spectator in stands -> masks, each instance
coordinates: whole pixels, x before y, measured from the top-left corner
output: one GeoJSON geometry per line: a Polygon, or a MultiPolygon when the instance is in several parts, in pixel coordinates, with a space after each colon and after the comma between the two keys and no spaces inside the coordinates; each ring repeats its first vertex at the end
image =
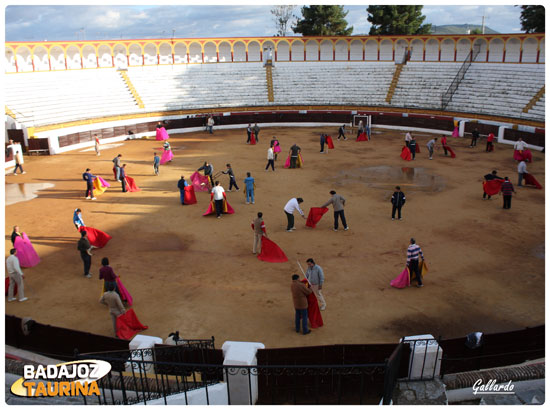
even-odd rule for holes
{"type": "Polygon", "coordinates": [[[336,231],[338,230],[338,219],[340,219],[343,225],[345,231],[347,231],[349,228],[347,224],[344,212],[345,201],[346,202],[345,198],[337,194],[335,190],[331,190],[330,193],[332,196],[328,201],[321,206],[321,208],[327,207],[332,204],[334,212],[334,226],[333,230],[336,231]]]}
{"type": "Polygon", "coordinates": [[[87,185],[85,199],[90,200],[97,200],[94,196],[93,189],[93,179],[97,177],[90,173],[90,168],[87,168],[85,172],[82,175],[83,180],[85,180],[87,185]]]}
{"type": "Polygon", "coordinates": [[[103,294],[99,302],[107,306],[108,306],[110,315],[111,315],[114,333],[116,338],[117,332],[116,325],[117,317],[126,312],[119,296],[115,291],[115,287],[111,281],[106,286],[107,291],[103,294]]]}
{"type": "Polygon", "coordinates": [[[122,154],[118,154],[112,161],[114,163],[114,167],[113,170],[115,175],[115,179],[119,182],[120,182],[120,176],[121,158],[122,154]]]}
{"type": "Polygon", "coordinates": [[[247,176],[244,180],[245,188],[246,200],[246,204],[252,203],[252,204],[256,203],[254,201],[254,190],[255,186],[254,182],[254,178],[252,177],[250,172],[247,172],[247,176]]]}
{"type": "Polygon", "coordinates": [[[274,148],[270,147],[267,152],[267,158],[268,162],[266,166],[265,171],[268,171],[268,167],[271,165],[273,173],[275,171],[274,166],[274,154],[273,149],[274,148]]]}
{"type": "Polygon", "coordinates": [[[214,134],[213,133],[214,120],[212,116],[209,116],[208,120],[207,121],[207,128],[210,134],[214,134]]]}
{"type": "Polygon", "coordinates": [[[100,156],[100,142],[98,136],[96,135],[98,134],[94,135],[95,143],[95,151],[97,156],[100,156]]]}
{"type": "Polygon", "coordinates": [[[15,146],[15,164],[16,164],[13,172],[14,176],[18,174],[16,172],[19,167],[21,175],[26,173],[23,169],[22,165],[24,161],[22,153],[22,149],[21,144],[17,143],[15,146]]]}
{"type": "Polygon", "coordinates": [[[320,144],[321,148],[320,153],[326,153],[324,149],[325,143],[326,143],[326,139],[325,134],[321,134],[320,137],[320,144]]]}
{"type": "Polygon", "coordinates": [[[312,290],[317,297],[318,301],[320,305],[320,310],[323,311],[326,309],[326,302],[322,293],[322,289],[324,281],[324,273],[322,268],[318,265],[316,265],[313,259],[309,258],[307,261],[308,268],[307,269],[305,275],[309,282],[312,290]]]}
{"type": "Polygon", "coordinates": [[[476,127],[472,133],[472,137],[470,147],[475,147],[477,144],[477,140],[479,137],[479,132],[477,128],[476,127]]]}
{"type": "Polygon", "coordinates": [[[256,122],[255,125],[253,129],[254,130],[256,142],[259,142],[259,138],[258,137],[260,130],[260,128],[256,122]]]}
{"type": "Polygon", "coordinates": [[[8,303],[17,299],[14,296],[14,287],[17,286],[17,293],[19,297],[19,301],[22,302],[28,299],[24,295],[24,281],[23,283],[24,275],[20,266],[19,260],[16,255],[17,251],[14,247],[10,251],[10,255],[6,261],[6,265],[9,278],[8,297],[8,303]]]}
{"type": "MultiPolygon", "coordinates": [[[[487,181],[495,180],[496,179],[503,180],[503,178],[498,176],[497,174],[497,170],[493,170],[490,174],[486,174],[483,178],[487,181]]],[[[491,199],[491,195],[489,195],[485,192],[485,188],[484,191],[483,196],[483,200],[486,200],[486,197],[489,201],[491,199]]]]}
{"type": "Polygon", "coordinates": [[[409,142],[409,149],[411,154],[412,160],[415,160],[416,148],[416,141],[415,136],[411,136],[411,140],[409,142]]]}
{"type": "Polygon", "coordinates": [[[250,144],[251,139],[252,129],[251,124],[248,124],[246,131],[247,133],[247,142],[245,143],[250,144]]]}
{"type": "Polygon", "coordinates": [[[516,193],[513,186],[508,177],[505,177],[502,185],[500,193],[498,194],[503,196],[503,209],[509,209],[511,208],[511,204],[512,194],[516,194],[516,193]]]}
{"type": "Polygon", "coordinates": [[[159,176],[159,172],[160,158],[156,152],[154,154],[154,161],[153,165],[154,167],[154,171],[155,175],[159,176]]]}
{"type": "Polygon", "coordinates": [[[423,261],[424,259],[423,253],[421,249],[416,243],[415,238],[410,238],[410,244],[407,250],[407,266],[409,269],[411,277],[413,273],[415,274],[418,282],[417,287],[423,287],[419,265],[419,257],[421,257],[423,261]]]}
{"type": "Polygon", "coordinates": [[[308,288],[305,284],[299,281],[299,275],[295,274],[292,277],[291,291],[295,310],[295,329],[298,334],[300,331],[300,322],[302,322],[302,329],[304,336],[312,332],[308,328],[308,303],[307,296],[312,293],[312,290],[308,288]]]}
{"type": "Polygon", "coordinates": [[[522,183],[524,175],[528,173],[527,171],[526,162],[523,160],[518,162],[518,186],[523,186],[522,183]]]}
{"type": "Polygon", "coordinates": [[[490,152],[494,150],[493,141],[495,137],[493,133],[489,133],[487,139],[486,152],[490,152]]]}
{"type": "Polygon", "coordinates": [[[347,140],[347,137],[345,135],[345,124],[343,124],[339,129],[339,133],[337,138],[339,141],[342,136],[344,140],[347,140]]]}
{"type": "Polygon", "coordinates": [[[303,202],[303,198],[292,198],[285,204],[284,211],[287,218],[287,227],[286,232],[290,232],[296,229],[294,226],[294,218],[293,213],[296,209],[304,219],[306,218],[304,214],[299,205],[299,204],[303,202]]]}
{"type": "Polygon", "coordinates": [[[77,248],[80,252],[81,258],[84,264],[84,276],[87,278],[91,278],[90,269],[92,261],[91,245],[87,237],[87,233],[84,229],[81,233],[81,237],[78,242],[77,248]]]}
{"type": "Polygon", "coordinates": [[[437,137],[436,137],[432,139],[427,143],[428,152],[429,150],[429,160],[430,160],[434,159],[432,158],[434,150],[435,145],[437,140],[437,137]]]}
{"type": "Polygon", "coordinates": [[[408,148],[409,146],[409,144],[412,138],[411,133],[409,132],[407,132],[405,136],[405,143],[408,148]]]}
{"type": "Polygon", "coordinates": [[[236,179],[234,173],[230,164],[228,164],[230,163],[226,164],[226,171],[222,171],[222,174],[227,174],[229,177],[229,192],[232,192],[233,185],[236,189],[236,191],[239,191],[240,190],[236,183],[236,179]]]}
{"type": "Polygon", "coordinates": [[[263,215],[262,211],[257,213],[257,218],[254,219],[252,223],[252,227],[254,231],[253,254],[255,254],[261,250],[261,245],[262,235],[267,237],[264,220],[262,219],[263,215]]]}
{"type": "Polygon", "coordinates": [[[400,186],[396,186],[395,188],[395,192],[393,194],[391,198],[392,208],[392,220],[395,220],[395,214],[397,209],[398,213],[398,216],[399,220],[402,220],[402,216],[401,211],[403,205],[405,204],[406,200],[405,194],[401,191],[400,186]]]}
{"type": "Polygon", "coordinates": [[[185,179],[183,175],[182,175],[177,185],[180,191],[180,200],[182,205],[185,205],[184,199],[185,197],[185,187],[187,187],[189,185],[185,179]]]}
{"type": "Polygon", "coordinates": [[[301,151],[301,148],[295,144],[293,144],[290,149],[289,151],[290,159],[290,168],[296,168],[296,165],[298,157],[301,151]]]}
{"type": "Polygon", "coordinates": [[[121,168],[120,166],[120,179],[122,188],[122,192],[127,192],[126,187],[126,177],[125,170],[126,164],[123,164],[121,168]]]}

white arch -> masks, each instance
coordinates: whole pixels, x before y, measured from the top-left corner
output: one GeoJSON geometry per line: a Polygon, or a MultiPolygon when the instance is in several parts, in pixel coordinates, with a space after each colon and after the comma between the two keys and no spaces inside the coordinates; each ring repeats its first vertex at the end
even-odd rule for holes
{"type": "MultiPolygon", "coordinates": [[[[359,40],[353,40],[350,44],[350,60],[356,60],[360,61],[363,60],[363,43],[359,40]]],[[[337,50],[337,59],[339,59],[338,56],[338,47],[337,50]]],[[[341,42],[337,43],[338,44],[341,42]]],[[[347,49],[346,52],[347,54],[347,49]]]]}
{"type": "Polygon", "coordinates": [[[528,38],[524,40],[523,45],[523,51],[522,62],[527,63],[532,62],[532,63],[536,62],[537,52],[537,40],[533,38],[528,38]]]}
{"type": "Polygon", "coordinates": [[[426,43],[425,49],[426,49],[425,57],[425,61],[438,61],[439,45],[438,41],[435,39],[429,39],[426,43]]]}
{"type": "Polygon", "coordinates": [[[18,68],[19,72],[24,72],[33,71],[32,62],[31,52],[29,48],[27,47],[20,47],[17,51],[17,56],[16,54],[18,68]]]}
{"type": "Polygon", "coordinates": [[[489,47],[489,56],[488,61],[491,62],[502,62],[504,49],[504,42],[500,39],[494,39],[490,42],[489,47]]]}
{"type": "Polygon", "coordinates": [[[471,42],[466,39],[462,39],[458,41],[457,46],[457,54],[456,58],[457,62],[461,62],[465,60],[468,56],[470,52],[471,48],[471,42]]]}
{"type": "Polygon", "coordinates": [[[248,44],[248,61],[261,61],[260,54],[260,45],[257,41],[253,41],[248,44]]]}
{"type": "Polygon", "coordinates": [[[304,43],[301,41],[296,41],[292,43],[292,61],[304,61],[304,43]]]}
{"type": "Polygon", "coordinates": [[[112,60],[111,50],[108,46],[104,45],[100,45],[98,48],[99,66],[102,67],[113,67],[112,60]]]}
{"type": "Polygon", "coordinates": [[[204,44],[204,62],[217,62],[216,45],[212,42],[208,42],[204,44]]]}
{"type": "Polygon", "coordinates": [[[479,53],[476,58],[475,61],[480,61],[478,62],[486,61],[487,43],[488,42],[484,39],[476,39],[474,42],[474,48],[479,48],[479,53]]]}
{"type": "Polygon", "coordinates": [[[46,48],[41,46],[38,46],[33,49],[33,58],[35,69],[35,71],[48,71],[49,69],[48,56],[46,48]]]}
{"type": "Polygon", "coordinates": [[[411,50],[410,60],[413,61],[422,61],[423,57],[424,45],[423,41],[419,39],[416,39],[412,41],[410,46],[411,50]]]}
{"type": "Polygon", "coordinates": [[[160,64],[173,64],[172,54],[172,50],[171,46],[167,43],[162,43],[159,48],[159,54],[160,64]]]}
{"type": "Polygon", "coordinates": [[[50,50],[50,55],[51,69],[54,70],[64,70],[66,69],[65,64],[65,59],[63,49],[59,46],[53,46],[50,50]]]}
{"type": "Polygon", "coordinates": [[[128,49],[129,55],[129,65],[132,66],[142,66],[143,62],[142,50],[140,46],[137,44],[131,44],[128,49]]]}
{"type": "Polygon", "coordinates": [[[231,46],[227,41],[226,43],[225,41],[220,43],[218,47],[219,49],[219,61],[222,62],[231,62],[231,46]]]}
{"type": "Polygon", "coordinates": [[[288,42],[286,41],[279,41],[277,45],[277,61],[289,61],[290,57],[290,47],[288,42]]]}
{"type": "Polygon", "coordinates": [[[378,58],[378,45],[377,41],[373,40],[368,40],[365,45],[365,60],[377,60],[378,58]]]}
{"type": "MultiPolygon", "coordinates": [[[[320,47],[320,60],[325,61],[333,61],[333,42],[325,39],[321,42],[320,47]]],[[[347,53],[347,46],[346,48],[346,55],[347,53]]],[[[347,59],[347,54],[346,57],[347,59]]]]}
{"type": "Polygon", "coordinates": [[[443,61],[454,61],[454,41],[450,39],[445,39],[440,43],[441,47],[441,56],[440,60],[443,61]]]}
{"type": "Polygon", "coordinates": [[[246,61],[246,47],[244,43],[240,41],[238,41],[233,45],[234,55],[234,61],[246,61]]]}
{"type": "Polygon", "coordinates": [[[520,54],[520,49],[521,45],[520,40],[515,38],[510,38],[506,43],[506,51],[505,62],[519,62],[520,54]]]}
{"type": "Polygon", "coordinates": [[[392,41],[385,39],[381,41],[380,46],[380,59],[381,61],[388,60],[393,60],[392,41]]]}

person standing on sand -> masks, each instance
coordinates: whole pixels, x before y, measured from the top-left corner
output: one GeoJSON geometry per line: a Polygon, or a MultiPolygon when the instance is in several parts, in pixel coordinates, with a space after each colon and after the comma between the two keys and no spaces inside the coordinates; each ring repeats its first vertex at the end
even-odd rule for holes
{"type": "Polygon", "coordinates": [[[93,179],[97,177],[92,174],[91,173],[89,168],[87,168],[85,172],[82,175],[83,180],[85,180],[87,185],[86,194],[85,199],[90,200],[97,200],[94,196],[93,189],[93,179]]]}
{"type": "Polygon", "coordinates": [[[78,242],[77,248],[80,252],[81,258],[84,264],[84,276],[87,278],[91,278],[90,269],[92,261],[91,245],[87,237],[87,233],[84,229],[81,233],[81,237],[78,242]]]}
{"type": "Polygon", "coordinates": [[[258,211],[257,218],[253,219],[252,226],[254,233],[253,254],[255,254],[261,250],[261,244],[262,236],[267,237],[266,231],[265,224],[262,218],[264,213],[258,211]]]}
{"type": "Polygon", "coordinates": [[[303,283],[299,281],[299,275],[295,274],[292,276],[291,291],[293,300],[293,304],[295,309],[295,327],[296,333],[300,333],[300,322],[301,322],[303,334],[306,335],[312,332],[308,328],[308,303],[307,296],[312,293],[312,290],[303,283]]]}
{"type": "Polygon", "coordinates": [[[418,282],[417,287],[423,287],[421,275],[419,267],[419,257],[421,257],[424,261],[424,257],[421,248],[416,243],[415,239],[411,237],[410,242],[407,251],[407,266],[409,269],[411,277],[412,277],[413,272],[416,276],[417,282],[418,282]]]}
{"type": "Polygon", "coordinates": [[[250,172],[247,172],[247,176],[244,180],[245,187],[246,203],[247,204],[251,203],[254,204],[255,202],[254,193],[255,185],[254,183],[255,181],[250,172]]]}
{"type": "Polygon", "coordinates": [[[503,209],[510,209],[511,207],[512,194],[516,194],[516,193],[513,186],[508,177],[505,177],[505,179],[501,187],[501,192],[500,190],[499,195],[502,194],[503,198],[503,209]]]}
{"type": "Polygon", "coordinates": [[[24,275],[20,267],[19,261],[16,255],[18,251],[14,248],[10,250],[10,255],[6,261],[6,267],[9,278],[8,299],[8,303],[17,299],[14,296],[14,288],[17,284],[17,292],[19,296],[19,301],[22,302],[27,300],[28,298],[24,296],[24,275]]]}
{"type": "Polygon", "coordinates": [[[349,228],[347,224],[346,219],[344,214],[345,198],[338,194],[333,190],[331,190],[330,193],[333,196],[326,203],[321,206],[322,208],[327,207],[332,204],[334,212],[334,226],[333,230],[338,232],[338,218],[340,218],[343,225],[345,231],[347,231],[349,228]]]}
{"type": "Polygon", "coordinates": [[[123,305],[119,295],[115,291],[115,287],[112,282],[108,282],[110,283],[106,283],[106,291],[101,297],[99,302],[107,306],[108,306],[110,315],[112,319],[114,333],[116,338],[117,330],[116,326],[117,318],[118,317],[126,312],[123,305]]]}
{"type": "Polygon", "coordinates": [[[326,302],[322,294],[322,290],[323,284],[325,279],[323,269],[318,265],[316,265],[313,259],[309,258],[307,261],[308,268],[305,274],[306,277],[311,286],[311,288],[317,297],[320,304],[320,310],[323,311],[326,309],[326,302]]]}
{"type": "Polygon", "coordinates": [[[97,156],[100,156],[100,142],[98,136],[96,135],[98,134],[94,135],[95,143],[95,151],[97,156]]]}
{"type": "Polygon", "coordinates": [[[185,205],[184,199],[185,197],[185,188],[186,186],[187,188],[188,184],[183,175],[182,175],[177,185],[180,191],[180,200],[182,205],[185,205]]]}
{"type": "Polygon", "coordinates": [[[298,210],[298,211],[305,220],[305,216],[299,205],[299,204],[303,202],[303,198],[291,198],[284,207],[284,211],[287,218],[287,232],[290,232],[296,229],[294,226],[294,218],[293,214],[294,210],[298,210]]]}
{"type": "Polygon", "coordinates": [[[154,171],[155,175],[159,176],[159,172],[160,158],[157,153],[154,153],[154,163],[153,161],[154,171]]]}
{"type": "Polygon", "coordinates": [[[391,200],[392,206],[392,220],[395,220],[395,214],[397,209],[398,213],[398,219],[402,221],[402,216],[401,211],[402,207],[405,203],[406,199],[405,194],[401,191],[400,186],[396,186],[395,191],[392,196],[391,200]]]}

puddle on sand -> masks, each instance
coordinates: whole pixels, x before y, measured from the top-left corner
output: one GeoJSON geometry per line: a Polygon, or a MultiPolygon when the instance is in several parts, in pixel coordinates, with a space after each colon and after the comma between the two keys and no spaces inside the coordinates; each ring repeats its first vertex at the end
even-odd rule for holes
{"type": "Polygon", "coordinates": [[[20,202],[27,201],[37,197],[37,192],[46,189],[52,188],[56,185],[49,183],[15,183],[11,184],[5,184],[5,202],[6,206],[14,204],[20,202]]]}
{"type": "Polygon", "coordinates": [[[365,167],[355,168],[340,172],[340,174],[332,179],[336,182],[343,184],[360,182],[372,188],[386,189],[384,190],[392,189],[397,185],[401,186],[402,190],[406,192],[406,190],[432,192],[441,192],[445,187],[445,179],[440,176],[430,174],[427,169],[419,167],[403,167],[381,166],[376,166],[372,167],[365,167]]]}

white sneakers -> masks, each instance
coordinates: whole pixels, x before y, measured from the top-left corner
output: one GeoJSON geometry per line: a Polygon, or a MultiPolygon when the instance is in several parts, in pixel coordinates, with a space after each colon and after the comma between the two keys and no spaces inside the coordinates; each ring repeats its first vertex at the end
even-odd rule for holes
{"type": "MultiPolygon", "coordinates": [[[[23,302],[29,299],[27,298],[29,297],[25,297],[21,299],[19,299],[19,302],[23,302]]],[[[11,302],[17,300],[16,298],[10,298],[9,297],[8,302],[11,302]]]]}
{"type": "Polygon", "coordinates": [[[27,297],[23,297],[25,298],[19,299],[19,302],[23,302],[29,299],[27,297]]]}

